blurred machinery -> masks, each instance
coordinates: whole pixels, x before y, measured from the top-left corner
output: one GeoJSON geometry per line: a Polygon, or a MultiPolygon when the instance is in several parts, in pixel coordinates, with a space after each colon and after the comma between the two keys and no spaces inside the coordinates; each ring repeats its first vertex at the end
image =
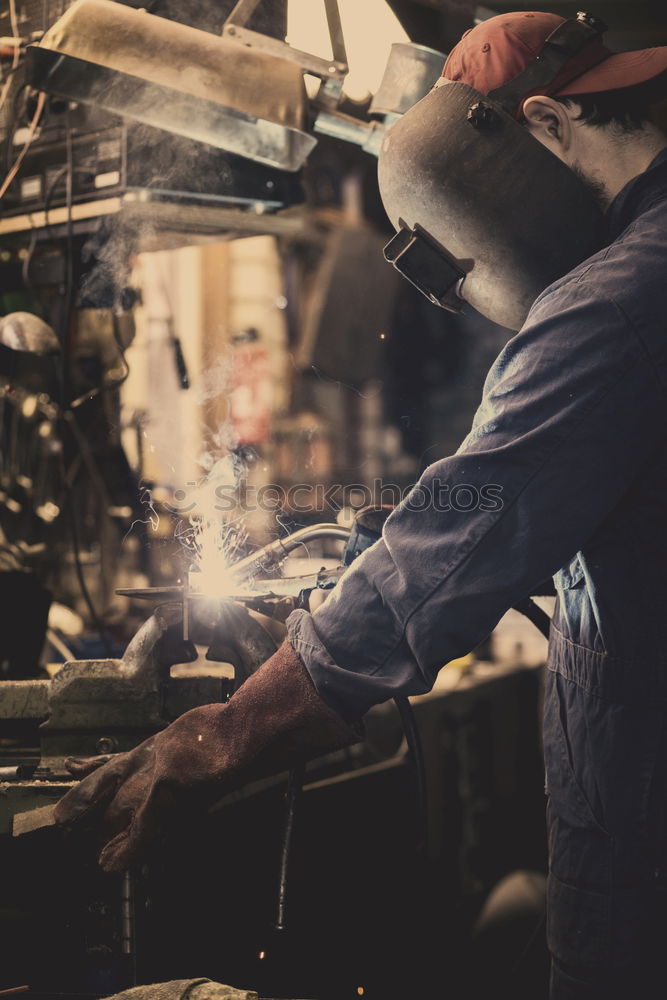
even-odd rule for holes
{"type": "MultiPolygon", "coordinates": [[[[124,355],[133,338],[132,310],[140,294],[130,286],[131,258],[138,251],[259,232],[293,237],[304,232],[305,214],[281,211],[302,203],[301,168],[321,134],[338,135],[375,152],[382,130],[431,87],[445,57],[422,46],[394,45],[383,82],[364,123],[340,112],[347,66],[337,0],[323,0],[334,57],[328,60],[286,44],[286,0],[244,0],[182,6],[171,0],[155,0],[146,8],[111,0],[78,0],[70,2],[10,0],[0,90],[0,133],[7,173],[0,187],[0,313],[31,313],[53,328],[54,352],[37,356],[33,347],[4,344],[2,412],[8,458],[3,469],[0,519],[9,569],[25,573],[66,603],[78,602],[86,618],[100,632],[98,608],[106,606],[113,587],[113,551],[139,512],[139,490],[120,446],[117,391],[129,372],[124,355]],[[307,98],[303,74],[320,79],[316,97],[307,98]],[[99,567],[92,594],[87,578],[99,567]]],[[[299,351],[299,366],[339,378],[349,340],[360,346],[356,329],[385,323],[393,299],[364,296],[348,300],[347,341],[329,337],[327,300],[368,255],[378,258],[381,238],[368,227],[358,226],[334,233],[324,250],[318,302],[313,301],[299,351]]],[[[170,337],[181,388],[188,388],[189,377],[178,337],[170,337]]],[[[367,356],[354,381],[365,379],[378,358],[376,338],[366,338],[367,356]]],[[[5,658],[5,675],[18,676],[12,656],[5,658]]]]}
{"type": "Polygon", "coordinates": [[[150,219],[153,228],[190,234],[253,228],[252,213],[271,213],[303,199],[296,176],[317,141],[310,130],[343,138],[377,153],[383,129],[428,90],[441,71],[444,55],[419,45],[394,45],[382,86],[369,110],[373,120],[365,123],[336,111],[348,66],[336,0],[325,0],[334,58],[328,60],[293,49],[284,42],[285,4],[241,0],[230,13],[230,5],[198,5],[190,24],[182,24],[165,3],[151,3],[150,13],[112,0],[78,0],[52,25],[48,8],[42,21],[15,2],[26,59],[15,67],[15,78],[7,81],[5,123],[0,122],[0,137],[5,139],[8,169],[18,153],[22,158],[21,171],[4,193],[0,236],[47,230],[69,221],[78,232],[95,229],[103,218],[118,216],[137,230],[150,219]],[[309,106],[303,81],[304,72],[321,79],[320,92],[309,106]],[[35,94],[40,90],[52,95],[37,118],[35,94]],[[184,213],[184,205],[199,205],[199,214],[184,213]],[[226,11],[222,36],[215,34],[226,11]]]}
{"type": "MultiPolygon", "coordinates": [[[[127,123],[122,107],[120,115],[83,100],[75,105],[58,93],[58,77],[53,85],[53,96],[47,103],[25,153],[20,172],[3,197],[0,237],[18,236],[27,231],[39,238],[54,238],[70,218],[75,232],[94,231],[107,216],[116,217],[124,206],[130,216],[137,202],[157,201],[174,208],[173,225],[179,226],[178,206],[189,203],[220,210],[243,208],[270,212],[302,199],[298,184],[280,171],[265,169],[196,141],[179,140],[157,128],[127,123]]],[[[63,12],[66,25],[73,3],[39,3],[15,0],[16,17],[22,47],[27,46],[27,56],[20,60],[9,77],[0,118],[0,138],[5,146],[8,170],[26,143],[35,109],[35,88],[54,73],[47,40],[55,32],[56,40],[66,45],[71,40],[66,28],[52,27],[63,12]],[[44,48],[33,43],[42,36],[44,48]]],[[[229,0],[221,4],[201,4],[184,10],[166,0],[151,3],[151,20],[159,30],[193,32],[211,38],[233,6],[229,0]]],[[[284,33],[285,5],[272,3],[270,15],[259,22],[263,30],[284,33]]],[[[101,17],[107,5],[84,5],[81,16],[101,17]]],[[[129,3],[111,5],[128,18],[138,14],[129,3]]],[[[218,231],[225,228],[225,215],[217,217],[218,231]]],[[[154,51],[159,50],[158,39],[152,38],[154,51]]],[[[56,65],[67,64],[67,57],[59,58],[56,65]]]]}

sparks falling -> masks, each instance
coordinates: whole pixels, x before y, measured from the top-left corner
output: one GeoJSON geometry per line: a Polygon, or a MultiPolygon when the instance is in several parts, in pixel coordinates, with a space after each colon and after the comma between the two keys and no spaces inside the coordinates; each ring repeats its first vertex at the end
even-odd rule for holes
{"type": "Polygon", "coordinates": [[[147,488],[143,488],[139,501],[144,510],[145,517],[136,519],[132,522],[125,535],[123,541],[128,537],[137,524],[144,524],[149,525],[154,532],[158,531],[160,520],[159,515],[155,508],[151,490],[147,488]]]}
{"type": "Polygon", "coordinates": [[[234,593],[235,583],[232,566],[243,554],[248,535],[243,522],[243,515],[225,517],[221,509],[220,497],[231,498],[237,489],[243,464],[236,455],[229,454],[211,463],[207,473],[188,496],[189,501],[193,506],[188,523],[179,522],[174,535],[183,545],[190,563],[190,585],[193,591],[212,599],[219,599],[234,593]]]}

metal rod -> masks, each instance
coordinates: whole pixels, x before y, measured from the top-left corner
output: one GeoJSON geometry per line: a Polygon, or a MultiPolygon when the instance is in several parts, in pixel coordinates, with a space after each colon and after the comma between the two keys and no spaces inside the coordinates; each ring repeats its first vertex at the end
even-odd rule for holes
{"type": "Polygon", "coordinates": [[[121,880],[121,948],[122,954],[130,956],[134,954],[134,903],[133,880],[129,871],[125,871],[122,875],[121,880]]]}
{"type": "Polygon", "coordinates": [[[245,26],[262,0],[239,0],[224,23],[224,28],[228,25],[245,26]]]}
{"type": "Polygon", "coordinates": [[[318,113],[313,126],[315,132],[355,144],[363,147],[371,136],[373,129],[373,123],[365,122],[345,114],[325,110],[318,113]]]}
{"type": "Polygon", "coordinates": [[[189,576],[186,572],[183,586],[182,599],[182,637],[185,642],[189,641],[190,621],[190,608],[189,603],[190,593],[189,576]]]}
{"type": "Polygon", "coordinates": [[[335,62],[343,64],[347,67],[348,63],[338,3],[338,0],[324,0],[326,14],[332,49],[333,58],[335,62]]]}
{"type": "Polygon", "coordinates": [[[230,597],[250,598],[255,595],[278,596],[290,596],[295,597],[304,590],[327,589],[336,585],[345,567],[338,567],[331,570],[296,576],[257,579],[248,583],[246,587],[237,594],[231,594],[230,597]]]}

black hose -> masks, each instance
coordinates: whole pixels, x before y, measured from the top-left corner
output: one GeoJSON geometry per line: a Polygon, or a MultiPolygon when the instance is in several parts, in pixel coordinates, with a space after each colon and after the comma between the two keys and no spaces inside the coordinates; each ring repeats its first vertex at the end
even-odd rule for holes
{"type": "Polygon", "coordinates": [[[548,614],[537,605],[532,598],[528,597],[514,605],[514,610],[518,611],[530,620],[533,625],[548,639],[550,634],[550,628],[551,620],[548,614]]]}
{"type": "MultiPolygon", "coordinates": [[[[394,699],[399,712],[407,742],[415,779],[417,806],[417,848],[420,853],[426,849],[427,842],[428,802],[423,750],[414,712],[407,697],[398,697],[394,699]]],[[[551,619],[530,597],[515,604],[514,608],[530,620],[546,638],[549,638],[551,619]]]]}
{"type": "Polygon", "coordinates": [[[284,931],[286,927],[286,906],[289,866],[295,816],[297,803],[302,790],[305,770],[302,764],[290,770],[286,795],[286,813],[281,850],[279,880],[277,917],[275,927],[276,931],[284,931]]]}
{"type": "Polygon", "coordinates": [[[427,844],[427,834],[428,804],[423,749],[413,709],[407,697],[396,697],[394,701],[399,712],[408,746],[409,754],[415,780],[415,787],[417,803],[417,852],[421,853],[425,852],[427,844]]]}

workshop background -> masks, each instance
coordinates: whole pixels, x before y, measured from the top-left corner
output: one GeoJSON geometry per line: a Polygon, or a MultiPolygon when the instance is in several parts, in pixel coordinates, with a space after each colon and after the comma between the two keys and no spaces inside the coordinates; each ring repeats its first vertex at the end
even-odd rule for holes
{"type": "MultiPolygon", "coordinates": [[[[69,788],[64,756],[128,749],[194,705],[225,698],[279,641],[288,611],[322,599],[365,539],[351,532],[355,511],[371,503],[396,503],[428,464],[454,451],[469,428],[486,372],[511,333],[469,310],[454,315],[432,305],[383,260],[382,248],[394,233],[380,201],[375,170],[381,135],[440,75],[446,54],[469,26],[496,13],[535,6],[498,0],[489,8],[461,0],[150,0],[139,28],[147,82],[141,98],[127,89],[138,57],[115,21],[133,31],[140,4],[90,0],[0,0],[0,990],[28,986],[28,995],[106,996],[138,983],[206,977],[271,996],[326,998],[463,997],[545,995],[544,894],[545,854],[539,713],[546,640],[529,620],[512,610],[484,645],[443,670],[431,695],[371,711],[365,743],[314,762],[286,799],[284,775],[226,798],[204,828],[169,837],[141,869],[119,877],[99,874],[91,845],[63,838],[30,818],[69,788]],[[196,29],[230,56],[218,63],[224,108],[185,83],[178,64],[201,43],[178,29],[196,29]]],[[[592,12],[608,23],[607,45],[618,51],[667,43],[667,11],[661,0],[598,0],[592,12]]],[[[573,17],[581,3],[553,3],[542,8],[573,17]]]]}

